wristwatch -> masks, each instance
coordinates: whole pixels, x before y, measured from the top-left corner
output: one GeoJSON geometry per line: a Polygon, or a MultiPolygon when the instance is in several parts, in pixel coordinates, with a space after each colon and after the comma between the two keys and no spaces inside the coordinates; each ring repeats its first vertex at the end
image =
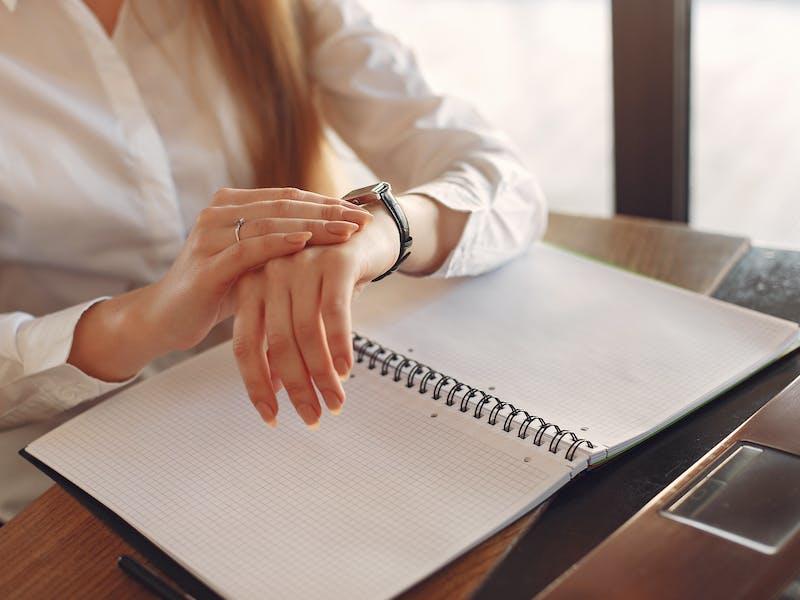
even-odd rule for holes
{"type": "Polygon", "coordinates": [[[378,281],[396,271],[404,260],[409,256],[412,243],[408,221],[402,208],[392,193],[391,185],[385,181],[354,190],[345,195],[342,199],[359,206],[380,202],[384,205],[397,226],[400,239],[400,248],[398,258],[390,269],[372,281],[378,281]]]}

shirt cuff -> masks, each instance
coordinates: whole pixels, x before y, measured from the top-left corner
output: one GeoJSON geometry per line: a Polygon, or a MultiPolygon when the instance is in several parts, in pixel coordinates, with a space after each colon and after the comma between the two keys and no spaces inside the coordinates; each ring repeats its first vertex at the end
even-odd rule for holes
{"type": "Polygon", "coordinates": [[[464,275],[464,266],[471,255],[471,242],[478,238],[477,232],[480,228],[483,214],[488,208],[468,187],[462,184],[445,180],[437,180],[413,188],[399,195],[406,195],[415,194],[427,196],[453,210],[470,213],[458,243],[438,269],[427,277],[442,278],[464,275]]]}
{"type": "Polygon", "coordinates": [[[85,400],[99,396],[129,383],[135,379],[136,375],[122,382],[108,382],[92,377],[67,362],[72,346],[75,328],[82,315],[94,305],[110,297],[101,297],[40,317],[31,319],[19,326],[17,337],[17,346],[23,367],[23,377],[35,379],[39,401],[49,404],[51,409],[55,408],[65,410],[85,400]]]}
{"type": "Polygon", "coordinates": [[[429,276],[446,278],[477,275],[495,269],[527,250],[533,241],[541,237],[547,222],[547,213],[542,194],[534,179],[523,172],[522,176],[499,182],[496,189],[481,189],[477,182],[470,182],[469,178],[453,177],[442,178],[413,188],[403,193],[425,195],[454,210],[470,213],[466,224],[457,245],[439,268],[429,276]]]}

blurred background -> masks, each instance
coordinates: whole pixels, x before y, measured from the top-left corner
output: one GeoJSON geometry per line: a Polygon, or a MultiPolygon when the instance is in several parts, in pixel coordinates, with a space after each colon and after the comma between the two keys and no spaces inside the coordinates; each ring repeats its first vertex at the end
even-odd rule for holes
{"type": "MultiPolygon", "coordinates": [[[[379,24],[416,50],[417,57],[434,88],[469,99],[487,119],[511,134],[528,165],[536,172],[554,211],[610,216],[614,211],[614,119],[612,65],[612,0],[362,0],[379,24]]],[[[756,243],[800,249],[800,0],[693,0],[691,18],[689,157],[689,222],[705,230],[747,235],[756,243]]]]}

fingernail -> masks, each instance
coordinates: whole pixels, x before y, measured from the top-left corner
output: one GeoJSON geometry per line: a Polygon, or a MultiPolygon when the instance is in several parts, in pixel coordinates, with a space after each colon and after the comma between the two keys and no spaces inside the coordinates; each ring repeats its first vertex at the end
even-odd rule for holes
{"type": "Polygon", "coordinates": [[[352,221],[358,223],[363,222],[371,217],[370,213],[364,210],[344,209],[342,214],[343,218],[348,221],[352,221]]]}
{"type": "Polygon", "coordinates": [[[306,425],[312,430],[316,430],[319,426],[319,415],[313,406],[306,404],[302,404],[297,407],[297,411],[306,425]]]}
{"type": "Polygon", "coordinates": [[[270,427],[274,428],[277,426],[277,422],[276,415],[273,409],[266,403],[261,402],[256,404],[256,407],[260,414],[262,418],[270,427]]]}
{"type": "Polygon", "coordinates": [[[366,210],[353,202],[346,200],[341,200],[340,202],[341,204],[344,208],[348,208],[360,210],[364,212],[366,212],[366,210]]]}
{"type": "Polygon", "coordinates": [[[346,381],[349,376],[349,370],[348,361],[343,358],[339,357],[334,360],[334,366],[337,373],[342,381],[346,381]]]}
{"type": "Polygon", "coordinates": [[[312,236],[312,232],[293,232],[284,235],[284,240],[291,244],[301,244],[307,242],[312,236]]]}
{"type": "Polygon", "coordinates": [[[358,225],[356,223],[348,222],[326,222],[324,225],[325,230],[336,235],[350,235],[358,229],[358,225]]]}
{"type": "Polygon", "coordinates": [[[329,410],[332,414],[337,415],[341,412],[343,404],[343,399],[339,393],[334,390],[327,389],[321,391],[329,410]]]}

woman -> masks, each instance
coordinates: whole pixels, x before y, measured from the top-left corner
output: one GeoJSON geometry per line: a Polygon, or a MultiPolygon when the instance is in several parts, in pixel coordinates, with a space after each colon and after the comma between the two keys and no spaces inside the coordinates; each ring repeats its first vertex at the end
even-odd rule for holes
{"type": "Polygon", "coordinates": [[[331,127],[375,173],[393,184],[414,240],[411,255],[402,265],[403,273],[448,276],[476,274],[496,266],[522,251],[545,227],[545,209],[532,176],[521,166],[504,137],[488,128],[468,107],[430,91],[407,48],[376,28],[355,0],[205,0],[201,2],[129,0],[0,0],[0,314],[0,520],[7,520],[48,484],[15,454],[25,443],[132,380],[231,335],[234,353],[253,404],[267,423],[275,425],[278,406],[275,391],[282,385],[303,422],[316,427],[324,405],[336,414],[345,400],[341,382],[352,366],[350,303],[353,293],[390,270],[399,259],[400,231],[381,202],[358,208],[338,199],[326,157],[324,127],[331,127]]]}

